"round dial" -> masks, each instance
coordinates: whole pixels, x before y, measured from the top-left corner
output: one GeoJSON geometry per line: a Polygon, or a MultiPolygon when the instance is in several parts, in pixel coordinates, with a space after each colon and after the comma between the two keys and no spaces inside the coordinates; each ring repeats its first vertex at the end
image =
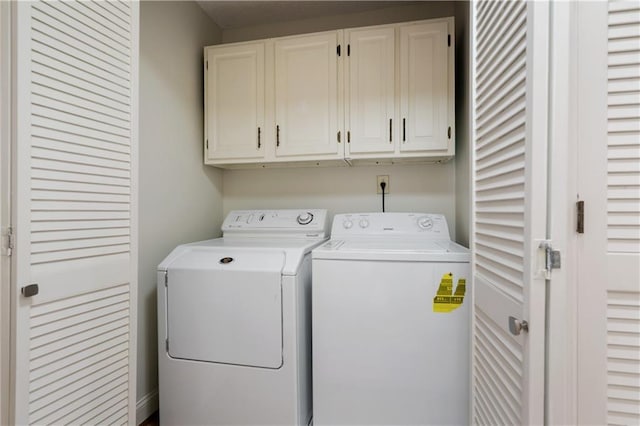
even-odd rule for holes
{"type": "Polygon", "coordinates": [[[343,226],[345,229],[349,229],[353,226],[353,222],[349,219],[345,219],[343,222],[343,226]]]}
{"type": "Polygon", "coordinates": [[[365,227],[366,229],[369,225],[369,221],[366,219],[361,219],[359,222],[359,226],[364,229],[365,227]]]}
{"type": "Polygon", "coordinates": [[[430,229],[433,227],[433,223],[432,219],[428,216],[423,216],[417,219],[419,220],[417,221],[418,225],[421,229],[430,229]]]}
{"type": "Polygon", "coordinates": [[[309,212],[305,212],[300,214],[297,216],[297,222],[302,225],[306,225],[310,223],[313,219],[313,214],[309,212]]]}

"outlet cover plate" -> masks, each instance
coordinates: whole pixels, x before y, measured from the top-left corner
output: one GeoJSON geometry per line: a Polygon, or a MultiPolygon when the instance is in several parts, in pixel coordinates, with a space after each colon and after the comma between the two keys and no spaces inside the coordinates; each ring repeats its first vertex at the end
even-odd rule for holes
{"type": "Polygon", "coordinates": [[[377,194],[382,194],[382,189],[380,186],[381,181],[386,183],[385,191],[385,195],[390,193],[390,186],[389,175],[378,175],[377,178],[377,194]]]}

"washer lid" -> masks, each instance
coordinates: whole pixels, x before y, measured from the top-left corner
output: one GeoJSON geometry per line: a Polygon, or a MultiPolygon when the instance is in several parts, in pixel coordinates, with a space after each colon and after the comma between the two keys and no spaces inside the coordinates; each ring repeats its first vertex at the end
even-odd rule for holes
{"type": "Polygon", "coordinates": [[[167,270],[167,306],[168,352],[171,357],[189,360],[278,369],[282,364],[282,318],[281,271],[285,262],[285,253],[281,251],[215,250],[194,247],[174,260],[167,270]]]}
{"type": "Polygon", "coordinates": [[[347,239],[343,240],[332,240],[320,246],[313,251],[313,259],[360,260],[418,261],[455,262],[470,262],[470,255],[468,249],[448,240],[432,241],[405,239],[347,239]]]}

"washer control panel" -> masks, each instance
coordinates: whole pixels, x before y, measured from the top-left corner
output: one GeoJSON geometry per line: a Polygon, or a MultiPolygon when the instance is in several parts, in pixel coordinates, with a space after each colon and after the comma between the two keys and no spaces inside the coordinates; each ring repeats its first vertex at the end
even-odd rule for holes
{"type": "Polygon", "coordinates": [[[283,234],[283,236],[292,234],[297,235],[301,234],[311,236],[319,235],[328,236],[328,223],[327,210],[321,209],[285,209],[281,210],[241,210],[231,211],[227,216],[222,225],[222,230],[225,235],[236,234],[249,234],[253,233],[260,234],[283,234]]]}
{"type": "Polygon", "coordinates": [[[444,215],[438,214],[414,213],[354,213],[350,214],[339,214],[334,217],[331,235],[332,239],[354,236],[417,236],[438,239],[449,239],[450,236],[446,219],[444,215]]]}

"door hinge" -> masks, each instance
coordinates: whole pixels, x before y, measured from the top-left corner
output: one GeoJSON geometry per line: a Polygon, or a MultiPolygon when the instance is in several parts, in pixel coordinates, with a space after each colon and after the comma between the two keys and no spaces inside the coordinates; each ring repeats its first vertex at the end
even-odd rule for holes
{"type": "Polygon", "coordinates": [[[341,143],[341,131],[338,131],[337,134],[337,142],[340,143],[341,143]]]}
{"type": "Polygon", "coordinates": [[[169,341],[167,338],[165,341],[165,346],[167,354],[169,353],[169,341]]]}
{"type": "Polygon", "coordinates": [[[207,138],[205,142],[206,144],[206,149],[208,150],[209,149],[208,140],[207,138]]]}
{"type": "Polygon", "coordinates": [[[350,143],[350,131],[347,131],[347,143],[350,143]]]}
{"type": "Polygon", "coordinates": [[[542,240],[539,245],[540,251],[544,258],[543,264],[543,268],[540,269],[543,274],[545,279],[550,279],[552,270],[561,268],[561,254],[559,250],[554,250],[552,244],[551,240],[542,240]]]}
{"type": "Polygon", "coordinates": [[[448,46],[451,46],[451,36],[452,35],[448,34],[448,46]]]}
{"type": "Polygon", "coordinates": [[[350,44],[348,44],[347,47],[347,56],[350,56],[350,44]]]}
{"type": "Polygon", "coordinates": [[[206,68],[208,71],[208,59],[206,62],[206,68]]]}
{"type": "Polygon", "coordinates": [[[341,45],[337,45],[337,55],[340,56],[341,56],[341,45]]]}
{"type": "Polygon", "coordinates": [[[449,126],[448,129],[447,133],[448,139],[451,139],[451,135],[452,131],[451,126],[449,126]]]}
{"type": "Polygon", "coordinates": [[[12,256],[12,252],[14,248],[13,228],[8,226],[7,231],[7,241],[6,252],[6,256],[12,256]]]}
{"type": "Polygon", "coordinates": [[[168,271],[165,271],[164,274],[164,281],[165,287],[168,287],[168,271]]]}
{"type": "Polygon", "coordinates": [[[577,201],[576,204],[577,221],[576,226],[576,232],[580,234],[584,234],[584,201],[577,201]]]}

